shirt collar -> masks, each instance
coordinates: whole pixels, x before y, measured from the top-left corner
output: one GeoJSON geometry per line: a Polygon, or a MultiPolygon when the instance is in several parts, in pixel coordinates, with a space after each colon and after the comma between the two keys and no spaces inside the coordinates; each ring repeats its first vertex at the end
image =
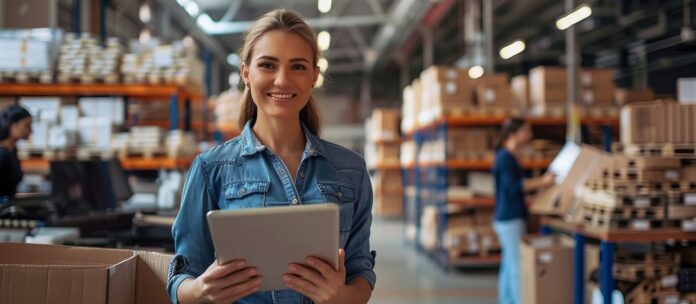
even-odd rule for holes
{"type": "MultiPolygon", "coordinates": [[[[245,126],[242,132],[243,143],[242,154],[244,156],[251,155],[266,150],[266,146],[261,143],[253,133],[252,128],[251,121],[248,121],[245,126]]],[[[300,123],[305,137],[306,142],[304,152],[308,157],[321,155],[324,156],[323,151],[323,146],[318,137],[317,137],[309,131],[303,122],[300,123]]]]}

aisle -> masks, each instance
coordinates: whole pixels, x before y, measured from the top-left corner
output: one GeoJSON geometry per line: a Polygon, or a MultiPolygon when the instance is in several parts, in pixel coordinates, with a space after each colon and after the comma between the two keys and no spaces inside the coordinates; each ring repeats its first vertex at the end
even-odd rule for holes
{"type": "Polygon", "coordinates": [[[404,243],[403,236],[403,224],[399,221],[388,221],[375,219],[372,228],[372,246],[378,253],[377,257],[376,270],[378,281],[370,303],[381,304],[394,304],[398,303],[413,304],[423,304],[436,303],[440,304],[457,303],[474,303],[481,304],[496,303],[497,270],[486,269],[459,271],[453,271],[448,274],[439,269],[434,262],[423,255],[417,253],[414,248],[404,243]]]}

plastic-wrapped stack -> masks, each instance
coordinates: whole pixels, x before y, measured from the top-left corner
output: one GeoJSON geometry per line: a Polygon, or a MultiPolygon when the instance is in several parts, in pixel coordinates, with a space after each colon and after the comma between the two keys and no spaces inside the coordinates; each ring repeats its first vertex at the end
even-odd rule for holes
{"type": "Polygon", "coordinates": [[[76,79],[81,79],[83,75],[87,75],[88,59],[90,52],[97,52],[99,48],[97,40],[88,33],[82,33],[79,38],[73,33],[68,33],[61,48],[57,70],[58,74],[57,79],[59,83],[69,83],[76,79]]]}
{"type": "Polygon", "coordinates": [[[96,80],[100,80],[106,83],[116,83],[120,81],[119,72],[119,67],[124,50],[120,43],[118,38],[113,37],[106,39],[105,48],[98,47],[93,47],[88,54],[88,62],[87,73],[82,78],[82,82],[93,82],[96,80]]]}
{"type": "Polygon", "coordinates": [[[159,43],[155,43],[148,45],[144,45],[134,42],[131,43],[131,52],[124,56],[121,68],[125,83],[173,84],[184,85],[202,86],[203,64],[197,57],[197,49],[193,46],[186,46],[181,41],[177,41],[169,45],[156,45],[159,43]]]}

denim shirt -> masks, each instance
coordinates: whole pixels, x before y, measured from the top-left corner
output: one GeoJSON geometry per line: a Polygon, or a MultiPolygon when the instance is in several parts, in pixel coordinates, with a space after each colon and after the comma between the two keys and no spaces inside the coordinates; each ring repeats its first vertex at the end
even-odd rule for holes
{"type": "MultiPolygon", "coordinates": [[[[229,209],[258,208],[330,202],[340,204],[340,247],[345,249],[346,283],[360,276],[368,281],[373,289],[376,279],[374,271],[375,253],[371,251],[369,242],[371,222],[372,188],[363,158],[351,150],[322,140],[312,134],[302,125],[306,140],[306,145],[294,184],[288,170],[279,157],[261,143],[254,135],[248,122],[240,135],[197,156],[190,169],[183,189],[181,207],[172,229],[176,254],[170,265],[167,290],[173,303],[177,303],[177,290],[183,279],[200,276],[215,260],[214,248],[207,224],[206,215],[209,210],[229,209]]],[[[256,293],[242,299],[237,303],[311,303],[310,299],[292,290],[283,290],[256,293]]]]}

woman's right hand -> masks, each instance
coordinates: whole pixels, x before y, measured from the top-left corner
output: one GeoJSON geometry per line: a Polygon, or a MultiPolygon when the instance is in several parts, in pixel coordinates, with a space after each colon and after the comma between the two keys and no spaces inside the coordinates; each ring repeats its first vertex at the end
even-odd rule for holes
{"type": "Polygon", "coordinates": [[[197,303],[222,303],[229,304],[254,293],[259,290],[263,278],[259,276],[255,267],[249,267],[244,260],[236,260],[220,266],[215,260],[205,272],[195,279],[184,281],[180,287],[179,300],[186,303],[189,298],[197,303]]]}

